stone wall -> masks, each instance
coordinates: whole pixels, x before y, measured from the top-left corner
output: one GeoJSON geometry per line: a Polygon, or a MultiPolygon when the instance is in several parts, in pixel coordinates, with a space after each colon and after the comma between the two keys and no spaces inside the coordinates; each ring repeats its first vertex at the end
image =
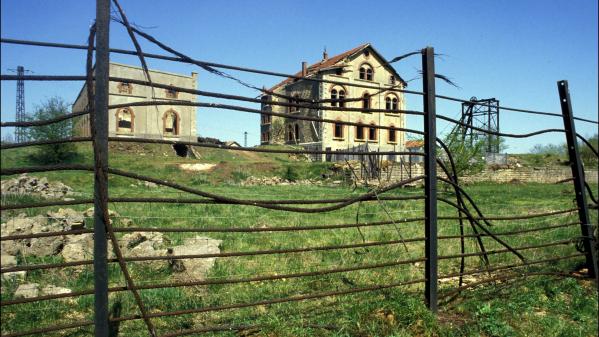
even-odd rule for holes
{"type": "MultiPolygon", "coordinates": [[[[480,173],[473,175],[459,177],[460,181],[469,183],[474,182],[485,182],[506,183],[516,181],[538,183],[554,183],[558,181],[571,178],[572,176],[570,167],[551,167],[533,168],[529,167],[513,168],[502,168],[496,169],[490,168],[486,168],[480,173]]],[[[425,174],[423,164],[417,164],[407,165],[396,163],[392,168],[384,169],[381,176],[383,180],[397,181],[425,174]]],[[[598,183],[598,178],[599,172],[595,169],[585,169],[586,182],[591,183],[598,183]]],[[[445,174],[439,167],[436,175],[445,177],[445,174]]],[[[360,169],[355,171],[360,176],[360,169]]]]}
{"type": "MultiPolygon", "coordinates": [[[[160,105],[158,106],[134,106],[129,108],[133,115],[131,130],[127,129],[125,131],[117,129],[117,110],[112,108],[109,112],[109,137],[130,137],[192,141],[197,140],[196,119],[196,107],[175,105],[160,105]],[[174,111],[178,116],[178,129],[175,134],[167,133],[165,129],[165,115],[166,111],[174,111]]],[[[175,97],[169,97],[164,89],[134,84],[130,84],[132,90],[128,93],[119,91],[120,82],[111,81],[109,85],[109,105],[120,104],[126,104],[135,102],[156,100],[163,101],[174,101],[181,100],[191,102],[197,101],[196,95],[188,93],[177,92],[175,97]]],[[[197,89],[197,73],[193,73],[189,76],[154,70],[150,70],[151,80],[156,83],[192,89],[197,89]]],[[[110,76],[137,80],[146,80],[144,72],[141,68],[117,63],[110,63],[110,76]]],[[[90,136],[90,116],[86,115],[75,119],[74,134],[78,136],[90,136]]],[[[73,112],[85,110],[87,103],[87,87],[84,85],[72,108],[73,112]]]]}

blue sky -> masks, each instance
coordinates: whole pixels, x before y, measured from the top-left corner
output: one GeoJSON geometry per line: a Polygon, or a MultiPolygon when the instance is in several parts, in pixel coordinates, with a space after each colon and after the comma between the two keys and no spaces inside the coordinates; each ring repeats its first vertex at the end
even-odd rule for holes
{"type": "MultiPolygon", "coordinates": [[[[447,56],[436,60],[437,72],[452,78],[460,89],[438,82],[437,93],[469,99],[473,95],[479,98],[496,97],[502,105],[554,112],[559,112],[556,80],[569,79],[575,116],[598,120],[598,42],[597,1],[377,1],[367,6],[365,1],[183,1],[120,0],[129,19],[165,43],[182,52],[201,60],[293,73],[299,70],[301,61],[315,62],[320,59],[324,45],[332,56],[368,41],[388,59],[429,45],[447,56]]],[[[1,37],[84,44],[95,15],[95,1],[67,0],[56,1],[1,0],[1,37]]],[[[1,73],[9,73],[7,69],[22,65],[38,74],[84,74],[85,52],[1,44],[1,73]]],[[[244,130],[248,132],[249,146],[259,142],[259,115],[211,109],[198,109],[198,130],[201,135],[242,142],[244,130]]],[[[186,73],[198,71],[200,89],[255,97],[257,92],[189,65],[149,60],[150,68],[186,73]]],[[[26,82],[26,109],[29,113],[44,99],[57,95],[72,103],[82,83],[40,83],[26,82]]],[[[561,118],[520,114],[516,112],[501,111],[501,131],[518,133],[549,127],[562,128],[561,118]]],[[[562,134],[548,134],[529,139],[507,141],[508,152],[527,152],[534,144],[564,142],[562,134]]],[[[1,82],[1,117],[3,121],[14,120],[15,98],[15,82],[1,82]]],[[[111,26],[111,47],[134,49],[123,28],[114,22],[111,26]]],[[[419,56],[397,63],[396,68],[405,79],[415,77],[420,66],[419,56]]],[[[235,72],[229,73],[258,86],[272,86],[281,78],[235,72]]],[[[438,113],[454,117],[460,116],[460,104],[438,101],[438,113]]],[[[578,132],[588,135],[598,132],[596,125],[577,122],[578,132]]],[[[421,109],[421,97],[407,95],[408,109],[421,109]]],[[[113,61],[138,65],[136,57],[111,55],[113,61]]],[[[421,130],[422,119],[410,117],[407,125],[421,130]]],[[[164,53],[148,43],[142,42],[143,51],[164,53]]],[[[421,90],[421,81],[411,81],[408,89],[421,90]]],[[[439,121],[438,130],[446,133],[451,127],[439,121]]]]}

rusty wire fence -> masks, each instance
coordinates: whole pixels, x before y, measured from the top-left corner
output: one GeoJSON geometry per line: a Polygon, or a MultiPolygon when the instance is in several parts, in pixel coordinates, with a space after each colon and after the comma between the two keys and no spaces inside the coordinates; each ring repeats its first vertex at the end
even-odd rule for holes
{"type": "MultiPolygon", "coordinates": [[[[450,298],[478,285],[537,275],[572,276],[560,261],[586,264],[589,278],[597,278],[596,247],[587,194],[597,207],[589,185],[585,183],[577,139],[593,147],[575,131],[574,121],[598,123],[573,116],[566,81],[558,82],[562,114],[503,107],[502,110],[563,118],[564,127],[521,134],[492,133],[501,137],[526,138],[545,133],[565,134],[573,177],[563,182],[574,184],[574,206],[530,212],[520,207],[514,214],[487,215],[460,183],[450,150],[436,135],[437,119],[460,125],[460,121],[436,113],[436,100],[468,101],[435,94],[434,50],[429,47],[416,54],[422,56],[423,91],[407,90],[398,84],[384,89],[366,84],[348,83],[200,61],[179,52],[131,25],[116,0],[112,20],[123,25],[130,36],[136,51],[109,48],[110,1],[97,0],[97,20],[90,30],[88,46],[1,38],[1,43],[85,50],[87,54],[84,76],[40,75],[15,76],[3,74],[1,80],[56,81],[85,81],[89,103],[87,109],[50,120],[2,123],[2,127],[38,127],[89,115],[92,136],[1,145],[3,152],[35,146],[73,142],[93,144],[94,164],[63,164],[50,166],[2,167],[2,176],[27,173],[80,171],[94,177],[93,198],[22,203],[2,203],[2,212],[47,210],[58,206],[94,204],[94,214],[84,228],[53,232],[40,232],[0,237],[3,243],[93,234],[93,258],[84,256],[75,261],[22,259],[17,265],[2,268],[1,274],[25,272],[35,275],[87,276],[86,281],[71,292],[22,298],[2,297],[2,321],[31,318],[17,309],[26,306],[25,311],[47,311],[59,306],[64,313],[70,305],[85,309],[81,315],[58,315],[13,331],[2,328],[2,336],[82,334],[94,332],[96,336],[123,335],[173,336],[259,329],[264,323],[248,324],[272,307],[280,306],[279,317],[299,315],[307,328],[336,330],[335,321],[327,325],[312,324],[310,318],[341,306],[337,299],[346,295],[379,293],[398,288],[407,293],[422,293],[429,308],[435,313],[440,299],[450,298]],[[359,128],[358,123],[314,116],[267,111],[231,104],[157,100],[108,105],[109,82],[122,82],[237,102],[261,104],[261,99],[160,84],[151,80],[146,62],[148,58],[186,63],[280,99],[270,104],[309,110],[364,113],[365,109],[329,104],[340,99],[306,100],[262,89],[225,72],[229,70],[367,89],[419,96],[423,99],[423,111],[400,110],[400,114],[421,116],[424,130],[381,126],[375,128],[415,134],[424,138],[424,152],[378,151],[377,156],[423,156],[426,174],[365,189],[325,190],[321,195],[294,199],[285,198],[289,190],[214,192],[155,177],[147,176],[109,165],[109,142],[175,145],[179,144],[225,151],[332,156],[369,156],[369,151],[288,150],[269,147],[238,147],[163,139],[108,137],[108,112],[114,109],[158,105],[214,108],[359,128]],[[206,238],[195,235],[212,235],[223,241],[222,250],[198,254],[128,255],[123,253],[122,237],[132,233],[160,233],[175,241],[206,238]],[[109,179],[150,182],[177,192],[177,197],[110,196],[109,179]],[[199,279],[175,279],[164,277],[164,268],[152,268],[154,263],[168,263],[171,269],[178,261],[212,261],[217,260],[214,275],[199,279]],[[109,76],[109,53],[138,56],[146,75],[145,81],[109,76]],[[119,217],[109,213],[109,203],[114,210],[121,205],[140,205],[141,215],[120,214],[134,220],[135,225],[125,226],[119,217]],[[171,55],[144,54],[137,39],[143,38],[171,55]],[[168,205],[185,208],[181,217],[163,216],[153,209],[168,205]],[[424,188],[401,189],[419,181],[424,188]],[[448,160],[441,160],[437,152],[442,152],[448,160]]],[[[344,105],[360,101],[363,97],[346,97],[344,105]]],[[[509,201],[495,200],[495,207],[505,207],[509,201]]],[[[388,110],[371,108],[367,112],[384,113],[388,110]]],[[[368,301],[358,296],[354,301],[368,301]]],[[[536,194],[529,200],[540,200],[536,194]]]]}

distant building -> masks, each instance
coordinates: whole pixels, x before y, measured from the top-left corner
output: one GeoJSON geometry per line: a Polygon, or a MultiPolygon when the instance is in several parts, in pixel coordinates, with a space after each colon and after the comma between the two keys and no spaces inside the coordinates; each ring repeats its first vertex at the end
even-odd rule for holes
{"type": "MultiPolygon", "coordinates": [[[[354,150],[366,148],[370,151],[402,151],[405,133],[397,130],[378,129],[374,126],[383,126],[405,128],[405,115],[398,111],[405,108],[405,99],[401,92],[390,91],[378,92],[382,89],[394,86],[398,89],[403,89],[408,85],[377,51],[369,44],[365,44],[330,58],[324,52],[322,60],[308,67],[303,61],[302,70],[295,75],[298,76],[340,82],[336,84],[288,78],[270,89],[276,94],[281,94],[300,99],[330,99],[361,98],[360,101],[327,103],[334,107],[345,107],[371,109],[385,109],[385,112],[319,110],[275,105],[271,102],[285,102],[300,103],[294,99],[287,100],[273,95],[263,95],[262,100],[262,110],[283,113],[296,114],[300,116],[309,116],[361,124],[360,126],[306,121],[266,115],[261,115],[261,144],[298,144],[306,148],[316,150],[354,150]],[[372,86],[378,88],[365,88],[353,86],[352,84],[372,86]]],[[[395,156],[388,156],[389,160],[400,160],[395,156]]],[[[322,160],[332,160],[323,156],[322,160]]]]}
{"type": "MultiPolygon", "coordinates": [[[[424,141],[422,140],[411,140],[405,142],[405,148],[408,152],[413,153],[420,153],[424,152],[424,141]]],[[[412,155],[410,154],[408,159],[410,163],[421,162],[423,162],[423,157],[419,155],[412,155]]]]}
{"type": "MultiPolygon", "coordinates": [[[[162,105],[158,106],[133,106],[109,110],[109,137],[129,137],[155,139],[164,139],[188,141],[196,141],[196,108],[192,106],[162,105]]],[[[109,105],[130,103],[142,101],[183,101],[196,102],[196,95],[124,82],[115,82],[111,81],[109,85],[109,105]]],[[[149,70],[151,80],[156,83],[192,89],[197,89],[197,73],[193,73],[189,76],[154,70],[149,70]]],[[[109,63],[109,76],[116,77],[146,81],[143,69],[139,67],[115,63],[109,63]]],[[[90,136],[90,116],[86,115],[77,119],[75,123],[74,132],[76,136],[90,136]]],[[[86,85],[84,85],[77,99],[73,105],[73,111],[84,111],[88,102],[86,85]]]]}

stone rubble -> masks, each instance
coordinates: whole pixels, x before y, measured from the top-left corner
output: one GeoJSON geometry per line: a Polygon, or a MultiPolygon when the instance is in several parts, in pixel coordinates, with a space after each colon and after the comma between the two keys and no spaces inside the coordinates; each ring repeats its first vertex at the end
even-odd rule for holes
{"type": "MultiPolygon", "coordinates": [[[[86,233],[27,239],[1,241],[0,245],[2,268],[10,268],[18,265],[17,256],[62,256],[64,261],[68,262],[93,259],[93,234],[86,233]]],[[[123,235],[119,240],[119,245],[125,257],[183,255],[212,254],[219,254],[222,241],[200,236],[184,239],[182,244],[173,246],[169,240],[161,233],[155,232],[134,232],[123,235]]],[[[25,235],[48,232],[61,232],[85,228],[85,221],[93,215],[93,208],[80,212],[70,209],[60,209],[56,211],[50,211],[43,215],[28,217],[23,213],[12,218],[1,224],[1,236],[25,235]]],[[[216,257],[199,259],[170,259],[142,262],[153,269],[164,269],[168,268],[180,278],[199,280],[205,279],[207,273],[214,265],[216,257]]],[[[42,287],[34,283],[26,283],[18,287],[14,297],[33,297],[46,294],[57,294],[70,292],[70,289],[49,285],[42,287]]],[[[26,271],[2,273],[2,280],[19,281],[24,281],[26,277],[26,271]]],[[[113,258],[114,254],[110,240],[108,244],[109,258],[113,258]]],[[[114,217],[120,216],[116,212],[109,210],[109,214],[114,217]]],[[[122,218],[129,221],[128,225],[132,224],[130,219],[122,218]]]]}
{"type": "Polygon", "coordinates": [[[272,177],[258,177],[250,176],[240,183],[242,187],[243,186],[272,186],[279,185],[277,186],[296,185],[322,185],[324,184],[322,180],[314,179],[304,179],[292,181],[276,176],[272,177]]]}
{"type": "Polygon", "coordinates": [[[18,177],[11,179],[1,181],[1,193],[4,195],[8,195],[12,194],[19,195],[27,194],[38,195],[47,199],[62,199],[75,194],[72,189],[72,188],[60,182],[49,182],[47,178],[44,177],[40,178],[29,176],[27,174],[23,174],[18,177]]]}

